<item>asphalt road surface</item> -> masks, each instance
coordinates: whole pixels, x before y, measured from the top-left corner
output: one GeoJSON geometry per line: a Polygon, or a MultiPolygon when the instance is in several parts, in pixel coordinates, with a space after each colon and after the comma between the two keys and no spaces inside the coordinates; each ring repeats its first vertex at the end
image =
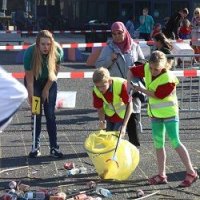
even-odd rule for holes
{"type": "MultiPolygon", "coordinates": [[[[148,119],[144,110],[142,113],[143,133],[141,133],[140,161],[138,166],[129,179],[125,181],[104,181],[99,178],[91,161],[83,145],[87,136],[98,129],[98,120],[96,111],[92,106],[92,97],[91,92],[93,84],[91,78],[77,79],[70,79],[64,78],[58,80],[59,91],[77,91],[76,106],[70,109],[61,109],[56,111],[58,132],[58,139],[61,149],[64,154],[64,158],[60,159],[49,157],[48,137],[45,125],[45,119],[43,119],[41,138],[41,156],[35,159],[28,158],[28,154],[31,149],[31,138],[30,110],[27,102],[24,102],[20,109],[16,114],[12,122],[9,126],[0,136],[0,194],[3,194],[8,187],[8,183],[12,180],[18,181],[30,185],[32,190],[40,188],[59,188],[59,190],[67,193],[80,191],[87,189],[86,183],[91,180],[98,181],[99,185],[110,190],[113,194],[112,199],[120,200],[131,199],[136,199],[135,193],[137,189],[142,189],[146,195],[159,191],[156,195],[146,198],[150,200],[165,199],[172,199],[187,200],[200,199],[200,182],[199,180],[189,188],[183,189],[177,187],[184,178],[185,174],[184,166],[180,163],[180,159],[166,140],[167,158],[167,172],[169,184],[150,187],[147,183],[147,178],[157,174],[156,159],[151,137],[151,132],[148,119]],[[87,174],[67,177],[66,172],[63,167],[64,163],[72,161],[79,167],[83,166],[87,168],[87,174]],[[18,169],[8,171],[12,168],[18,168],[18,169]]],[[[200,134],[199,130],[200,126],[199,120],[200,116],[200,112],[180,112],[180,136],[182,141],[186,146],[190,154],[194,166],[199,172],[200,162],[200,134]]],[[[84,63],[64,63],[60,71],[93,71],[94,69],[84,66],[84,63]]],[[[22,65],[2,65],[8,72],[19,72],[23,71],[22,65]]]]}

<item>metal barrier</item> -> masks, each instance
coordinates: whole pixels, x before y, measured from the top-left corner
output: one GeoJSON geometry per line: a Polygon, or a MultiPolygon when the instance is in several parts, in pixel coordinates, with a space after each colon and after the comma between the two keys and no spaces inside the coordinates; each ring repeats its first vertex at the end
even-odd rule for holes
{"type": "Polygon", "coordinates": [[[200,54],[184,54],[186,55],[180,54],[174,54],[172,55],[167,55],[167,57],[174,57],[177,62],[180,58],[180,62],[176,63],[175,61],[175,64],[173,68],[175,74],[178,78],[180,82],[178,86],[177,87],[177,94],[179,102],[180,111],[200,111],[200,71],[197,69],[200,69],[200,63],[194,63],[194,59],[197,57],[200,57],[200,54]],[[182,70],[181,72],[176,70],[182,70]]]}
{"type": "MultiPolygon", "coordinates": [[[[186,70],[173,71],[173,72],[178,78],[180,82],[177,87],[177,94],[179,102],[180,111],[200,111],[200,70],[190,69],[186,70]]],[[[58,75],[58,79],[91,79],[93,74],[93,71],[82,72],[80,71],[75,71],[73,72],[59,72],[58,75]]],[[[24,72],[16,72],[14,73],[9,73],[13,76],[18,79],[23,79],[24,75],[24,72]]]]}
{"type": "Polygon", "coordinates": [[[180,83],[177,87],[177,94],[179,102],[180,111],[200,111],[200,77],[181,77],[180,83]]]}
{"type": "Polygon", "coordinates": [[[200,67],[200,63],[196,62],[195,63],[195,59],[196,57],[200,57],[200,54],[173,54],[171,55],[166,55],[167,57],[174,58],[175,63],[174,61],[173,69],[188,69],[192,68],[190,69],[197,68],[199,65],[200,67]]]}

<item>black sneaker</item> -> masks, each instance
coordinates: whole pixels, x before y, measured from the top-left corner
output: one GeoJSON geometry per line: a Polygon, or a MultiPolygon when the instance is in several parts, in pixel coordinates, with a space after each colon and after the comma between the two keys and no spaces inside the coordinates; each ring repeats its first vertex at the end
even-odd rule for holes
{"type": "Polygon", "coordinates": [[[39,149],[35,149],[30,152],[29,155],[30,158],[36,158],[36,157],[41,155],[40,149],[38,148],[39,149]]]}
{"type": "Polygon", "coordinates": [[[63,153],[60,151],[58,151],[60,150],[56,148],[52,148],[50,151],[50,156],[58,158],[62,158],[63,157],[63,153]]]}

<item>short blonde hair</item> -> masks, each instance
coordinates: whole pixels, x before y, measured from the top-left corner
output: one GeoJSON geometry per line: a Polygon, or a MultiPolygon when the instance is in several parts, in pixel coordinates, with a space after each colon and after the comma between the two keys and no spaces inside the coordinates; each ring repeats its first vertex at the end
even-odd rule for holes
{"type": "Polygon", "coordinates": [[[107,68],[101,67],[97,69],[96,69],[93,74],[93,82],[96,83],[105,82],[109,81],[111,77],[110,78],[110,74],[107,68]]]}
{"type": "Polygon", "coordinates": [[[157,50],[157,51],[152,52],[151,57],[150,55],[149,63],[154,65],[156,69],[157,68],[164,67],[165,69],[169,69],[173,66],[168,62],[167,63],[167,58],[165,54],[162,52],[157,50]]]}

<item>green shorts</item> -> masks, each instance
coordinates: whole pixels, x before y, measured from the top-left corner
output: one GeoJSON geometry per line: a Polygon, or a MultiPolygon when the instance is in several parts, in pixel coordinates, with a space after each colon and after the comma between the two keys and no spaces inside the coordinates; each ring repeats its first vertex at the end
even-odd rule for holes
{"type": "Polygon", "coordinates": [[[154,145],[155,148],[158,149],[164,148],[165,142],[165,133],[167,133],[168,138],[173,148],[175,148],[179,147],[181,143],[179,137],[179,121],[178,117],[174,117],[165,119],[152,118],[151,123],[152,129],[152,133],[154,145]]]}

